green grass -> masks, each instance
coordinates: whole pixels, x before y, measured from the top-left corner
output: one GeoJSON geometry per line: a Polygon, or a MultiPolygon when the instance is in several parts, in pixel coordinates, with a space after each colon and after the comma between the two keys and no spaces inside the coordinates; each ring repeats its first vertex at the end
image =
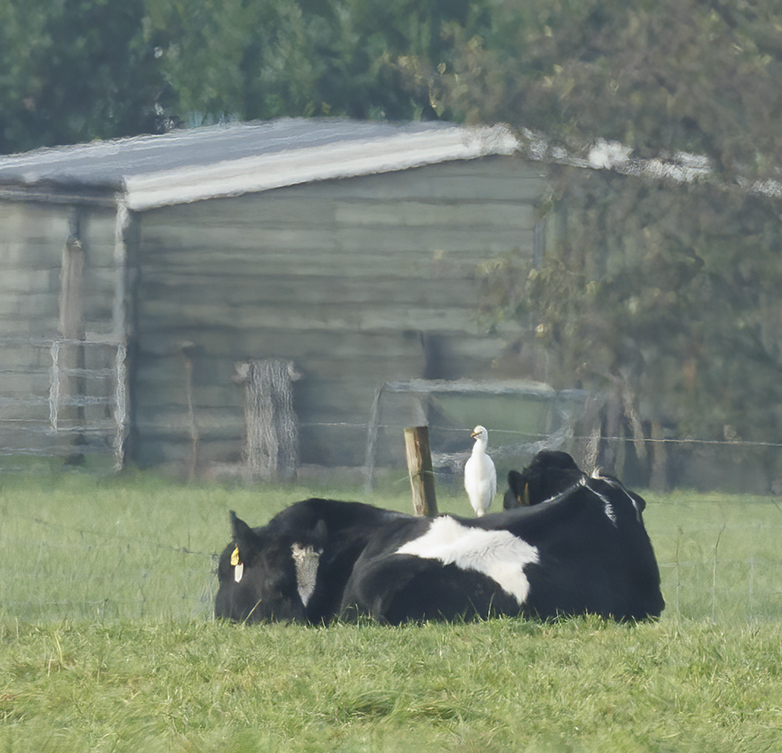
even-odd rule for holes
{"type": "Polygon", "coordinates": [[[775,498],[676,492],[664,497],[646,496],[648,503],[645,522],[657,554],[669,614],[728,623],[755,619],[782,621],[782,559],[779,543],[782,533],[782,509],[775,498]]]}
{"type": "MultiPolygon", "coordinates": [[[[286,625],[238,626],[211,621],[215,582],[213,557],[229,540],[227,509],[234,509],[255,526],[294,500],[313,494],[360,499],[358,489],[286,488],[179,485],[143,474],[101,480],[77,474],[35,478],[0,475],[0,751],[419,751],[750,751],[779,750],[782,725],[782,576],[778,544],[782,515],[774,500],[723,495],[648,495],[646,522],[661,564],[667,609],[659,622],[627,627],[590,618],[546,624],[507,619],[465,624],[383,627],[369,623],[318,628],[286,625]]],[[[403,481],[376,493],[374,503],[408,510],[409,488],[403,481]]],[[[461,495],[438,489],[441,511],[467,511],[461,495]]]]}
{"type": "MultiPolygon", "coordinates": [[[[346,487],[233,487],[172,483],[152,475],[136,474],[101,479],[78,474],[32,477],[0,476],[0,616],[29,620],[144,618],[181,619],[209,617],[216,586],[214,558],[230,540],[228,509],[234,509],[252,525],[260,525],[292,502],[309,496],[330,494],[339,498],[358,498],[359,490],[346,487]]],[[[410,508],[409,484],[395,485],[396,490],[386,491],[376,503],[401,509],[410,508]]]]}
{"type": "Polygon", "coordinates": [[[777,624],[724,630],[702,623],[668,621],[631,627],[580,619],[549,625],[502,619],[483,623],[389,628],[369,624],[313,628],[277,625],[246,627],[199,621],[159,622],[121,621],[110,624],[3,625],[0,671],[0,744],[7,751],[211,750],[230,751],[649,751],[778,751],[782,706],[782,635],[777,624]]]}

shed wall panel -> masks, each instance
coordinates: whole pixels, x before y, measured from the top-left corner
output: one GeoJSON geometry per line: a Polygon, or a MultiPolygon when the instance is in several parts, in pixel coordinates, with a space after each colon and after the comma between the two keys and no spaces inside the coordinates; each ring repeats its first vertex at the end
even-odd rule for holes
{"type": "Polygon", "coordinates": [[[84,263],[79,291],[83,328],[88,337],[110,333],[112,329],[112,309],[117,284],[114,257],[115,211],[107,208],[2,200],[0,204],[0,371],[0,442],[5,450],[51,453],[69,452],[74,440],[88,439],[83,448],[111,454],[110,440],[114,435],[107,405],[89,403],[77,412],[66,402],[94,398],[106,400],[115,387],[105,371],[113,365],[116,350],[104,347],[62,348],[60,367],[87,369],[90,373],[73,379],[61,374],[59,382],[58,433],[52,433],[49,426],[52,379],[52,351],[49,342],[59,339],[63,254],[70,235],[77,230],[82,244],[84,263]],[[61,431],[84,427],[78,432],[61,431]]]}
{"type": "MultiPolygon", "coordinates": [[[[233,462],[240,456],[243,432],[242,388],[232,381],[235,360],[281,358],[292,360],[303,377],[294,384],[294,406],[301,425],[301,459],[308,463],[360,465],[365,459],[366,427],[375,394],[384,381],[435,376],[439,378],[485,377],[501,348],[499,339],[485,337],[476,321],[482,263],[515,249],[532,255],[536,200],[540,190],[540,174],[513,158],[454,163],[361,178],[325,182],[145,212],[140,220],[139,273],[136,316],[139,350],[134,381],[141,465],[188,456],[189,421],[186,379],[190,379],[199,434],[199,462],[233,462]],[[191,343],[192,372],[187,371],[180,348],[191,343]]],[[[392,419],[395,426],[422,418],[418,400],[401,397],[392,419]]],[[[403,462],[404,447],[401,441],[381,458],[385,462],[403,462]]]]}

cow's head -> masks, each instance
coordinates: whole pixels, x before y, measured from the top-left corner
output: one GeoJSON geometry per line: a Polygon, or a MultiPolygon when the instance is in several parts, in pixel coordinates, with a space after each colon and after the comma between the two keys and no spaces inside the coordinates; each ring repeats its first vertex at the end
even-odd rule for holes
{"type": "Polygon", "coordinates": [[[504,509],[511,509],[516,507],[537,504],[553,497],[571,486],[585,476],[568,453],[558,451],[544,450],[535,455],[529,466],[522,472],[511,470],[508,474],[508,483],[509,487],[504,496],[504,509]]]}
{"type": "Polygon", "coordinates": [[[215,617],[241,621],[289,620],[298,621],[306,620],[306,604],[314,592],[322,541],[325,537],[325,524],[320,525],[295,540],[271,530],[269,526],[252,529],[231,510],[230,514],[233,540],[222,553],[218,567],[219,587],[215,603],[215,617]]]}

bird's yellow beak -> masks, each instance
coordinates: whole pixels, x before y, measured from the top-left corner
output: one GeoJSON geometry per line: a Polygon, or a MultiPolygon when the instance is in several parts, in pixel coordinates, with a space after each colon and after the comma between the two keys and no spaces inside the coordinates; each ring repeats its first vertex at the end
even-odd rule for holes
{"type": "Polygon", "coordinates": [[[477,432],[472,432],[471,434],[471,438],[475,438],[477,437],[479,433],[477,432]]]}

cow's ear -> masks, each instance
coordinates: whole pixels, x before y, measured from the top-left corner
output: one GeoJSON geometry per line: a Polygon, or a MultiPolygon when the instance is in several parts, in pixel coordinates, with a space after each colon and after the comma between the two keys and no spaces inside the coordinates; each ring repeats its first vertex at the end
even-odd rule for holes
{"type": "Polygon", "coordinates": [[[230,511],[230,517],[233,537],[239,551],[239,555],[242,562],[249,560],[251,556],[259,547],[259,541],[258,537],[254,532],[244,521],[237,517],[234,511],[230,511]]]}

